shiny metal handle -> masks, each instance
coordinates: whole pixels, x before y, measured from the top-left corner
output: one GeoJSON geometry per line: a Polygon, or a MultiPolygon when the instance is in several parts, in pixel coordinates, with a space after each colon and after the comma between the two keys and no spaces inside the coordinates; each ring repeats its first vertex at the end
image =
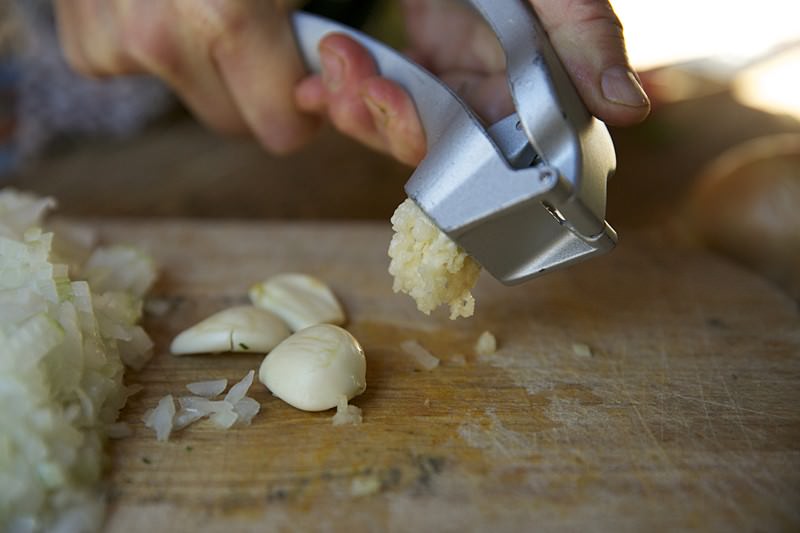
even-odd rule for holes
{"type": "Polygon", "coordinates": [[[544,29],[526,0],[499,1],[493,0],[469,0],[492,28],[506,54],[508,80],[517,114],[529,140],[535,151],[547,163],[557,168],[570,180],[580,175],[580,168],[575,168],[574,147],[579,145],[578,132],[590,122],[591,118],[553,48],[544,29]]]}

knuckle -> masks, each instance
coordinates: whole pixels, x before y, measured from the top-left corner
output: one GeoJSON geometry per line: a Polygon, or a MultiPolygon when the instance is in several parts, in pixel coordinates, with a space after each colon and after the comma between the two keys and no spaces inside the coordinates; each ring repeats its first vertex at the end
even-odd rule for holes
{"type": "Polygon", "coordinates": [[[219,9],[217,13],[216,27],[217,31],[225,35],[235,35],[244,29],[248,22],[249,16],[244,2],[222,1],[219,9]]]}
{"type": "Polygon", "coordinates": [[[145,17],[127,17],[122,26],[122,39],[123,47],[129,56],[136,62],[160,75],[170,78],[178,72],[179,60],[179,55],[174,42],[171,27],[163,18],[149,19],[145,17]]]}

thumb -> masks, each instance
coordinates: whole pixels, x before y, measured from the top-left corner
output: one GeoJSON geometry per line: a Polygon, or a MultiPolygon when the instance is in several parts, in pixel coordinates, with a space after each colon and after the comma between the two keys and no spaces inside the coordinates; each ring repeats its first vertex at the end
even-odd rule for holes
{"type": "Polygon", "coordinates": [[[530,0],[548,34],[555,49],[588,109],[594,115],[611,125],[623,126],[637,123],[645,119],[650,109],[650,103],[638,77],[628,62],[621,23],[607,0],[530,0]]]}

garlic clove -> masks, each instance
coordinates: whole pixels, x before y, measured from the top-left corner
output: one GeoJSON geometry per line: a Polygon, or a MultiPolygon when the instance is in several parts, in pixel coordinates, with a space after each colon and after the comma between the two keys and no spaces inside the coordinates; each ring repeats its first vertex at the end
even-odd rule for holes
{"type": "Polygon", "coordinates": [[[268,352],[291,334],[285,323],[271,312],[254,306],[238,306],[221,311],[207,318],[176,336],[170,347],[171,352],[176,355],[203,353],[236,352],[249,352],[264,353],[268,352]]]}
{"type": "Polygon", "coordinates": [[[327,324],[320,324],[299,331],[274,348],[263,361],[259,371],[259,380],[276,396],[298,409],[309,411],[321,411],[336,407],[340,397],[353,398],[366,390],[366,361],[362,347],[352,335],[338,326],[327,324]]]}
{"type": "Polygon", "coordinates": [[[309,275],[297,273],[285,273],[274,276],[263,282],[255,285],[250,289],[249,294],[252,303],[257,306],[269,310],[281,317],[294,332],[313,325],[325,323],[340,325],[345,323],[345,315],[343,310],[332,290],[323,282],[309,275]]]}

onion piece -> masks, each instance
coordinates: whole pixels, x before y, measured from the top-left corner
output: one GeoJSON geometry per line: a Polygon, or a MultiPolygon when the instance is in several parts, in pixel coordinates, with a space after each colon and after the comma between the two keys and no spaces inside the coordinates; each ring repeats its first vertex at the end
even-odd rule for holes
{"type": "Polygon", "coordinates": [[[232,405],[244,398],[253,382],[255,373],[254,370],[250,370],[241,381],[232,386],[226,395],[224,401],[228,402],[232,405]]]}
{"type": "Polygon", "coordinates": [[[224,406],[215,412],[210,416],[210,420],[217,426],[223,429],[227,429],[233,426],[238,421],[238,414],[233,410],[233,405],[228,402],[224,401],[222,402],[218,402],[224,406]]]}
{"type": "Polygon", "coordinates": [[[474,347],[476,354],[482,357],[487,357],[495,354],[497,350],[497,341],[494,335],[488,331],[484,331],[479,337],[474,347]]]}
{"type": "Polygon", "coordinates": [[[195,395],[206,398],[212,398],[222,394],[227,387],[228,380],[223,378],[223,379],[195,382],[187,384],[186,388],[195,395]]]}
{"type": "Polygon", "coordinates": [[[401,349],[413,358],[417,367],[424,370],[429,371],[435,368],[439,365],[440,360],[434,356],[418,342],[412,339],[401,342],[401,349]]]}
{"type": "Polygon", "coordinates": [[[159,402],[156,408],[147,413],[144,419],[145,426],[152,429],[156,432],[156,437],[158,441],[167,441],[173,428],[173,422],[175,415],[175,405],[172,395],[165,395],[159,402]]]}
{"type": "Polygon", "coordinates": [[[574,342],[576,343],[572,343],[572,350],[575,355],[579,357],[590,358],[594,355],[593,354],[590,346],[584,343],[574,342]]]}
{"type": "Polygon", "coordinates": [[[173,422],[173,430],[179,430],[183,429],[196,421],[201,419],[210,414],[211,413],[197,410],[193,410],[181,409],[176,415],[173,422]]]}
{"type": "Polygon", "coordinates": [[[234,404],[234,411],[238,416],[236,424],[239,425],[250,425],[251,421],[260,410],[261,406],[258,401],[250,397],[245,397],[234,404]]]}

